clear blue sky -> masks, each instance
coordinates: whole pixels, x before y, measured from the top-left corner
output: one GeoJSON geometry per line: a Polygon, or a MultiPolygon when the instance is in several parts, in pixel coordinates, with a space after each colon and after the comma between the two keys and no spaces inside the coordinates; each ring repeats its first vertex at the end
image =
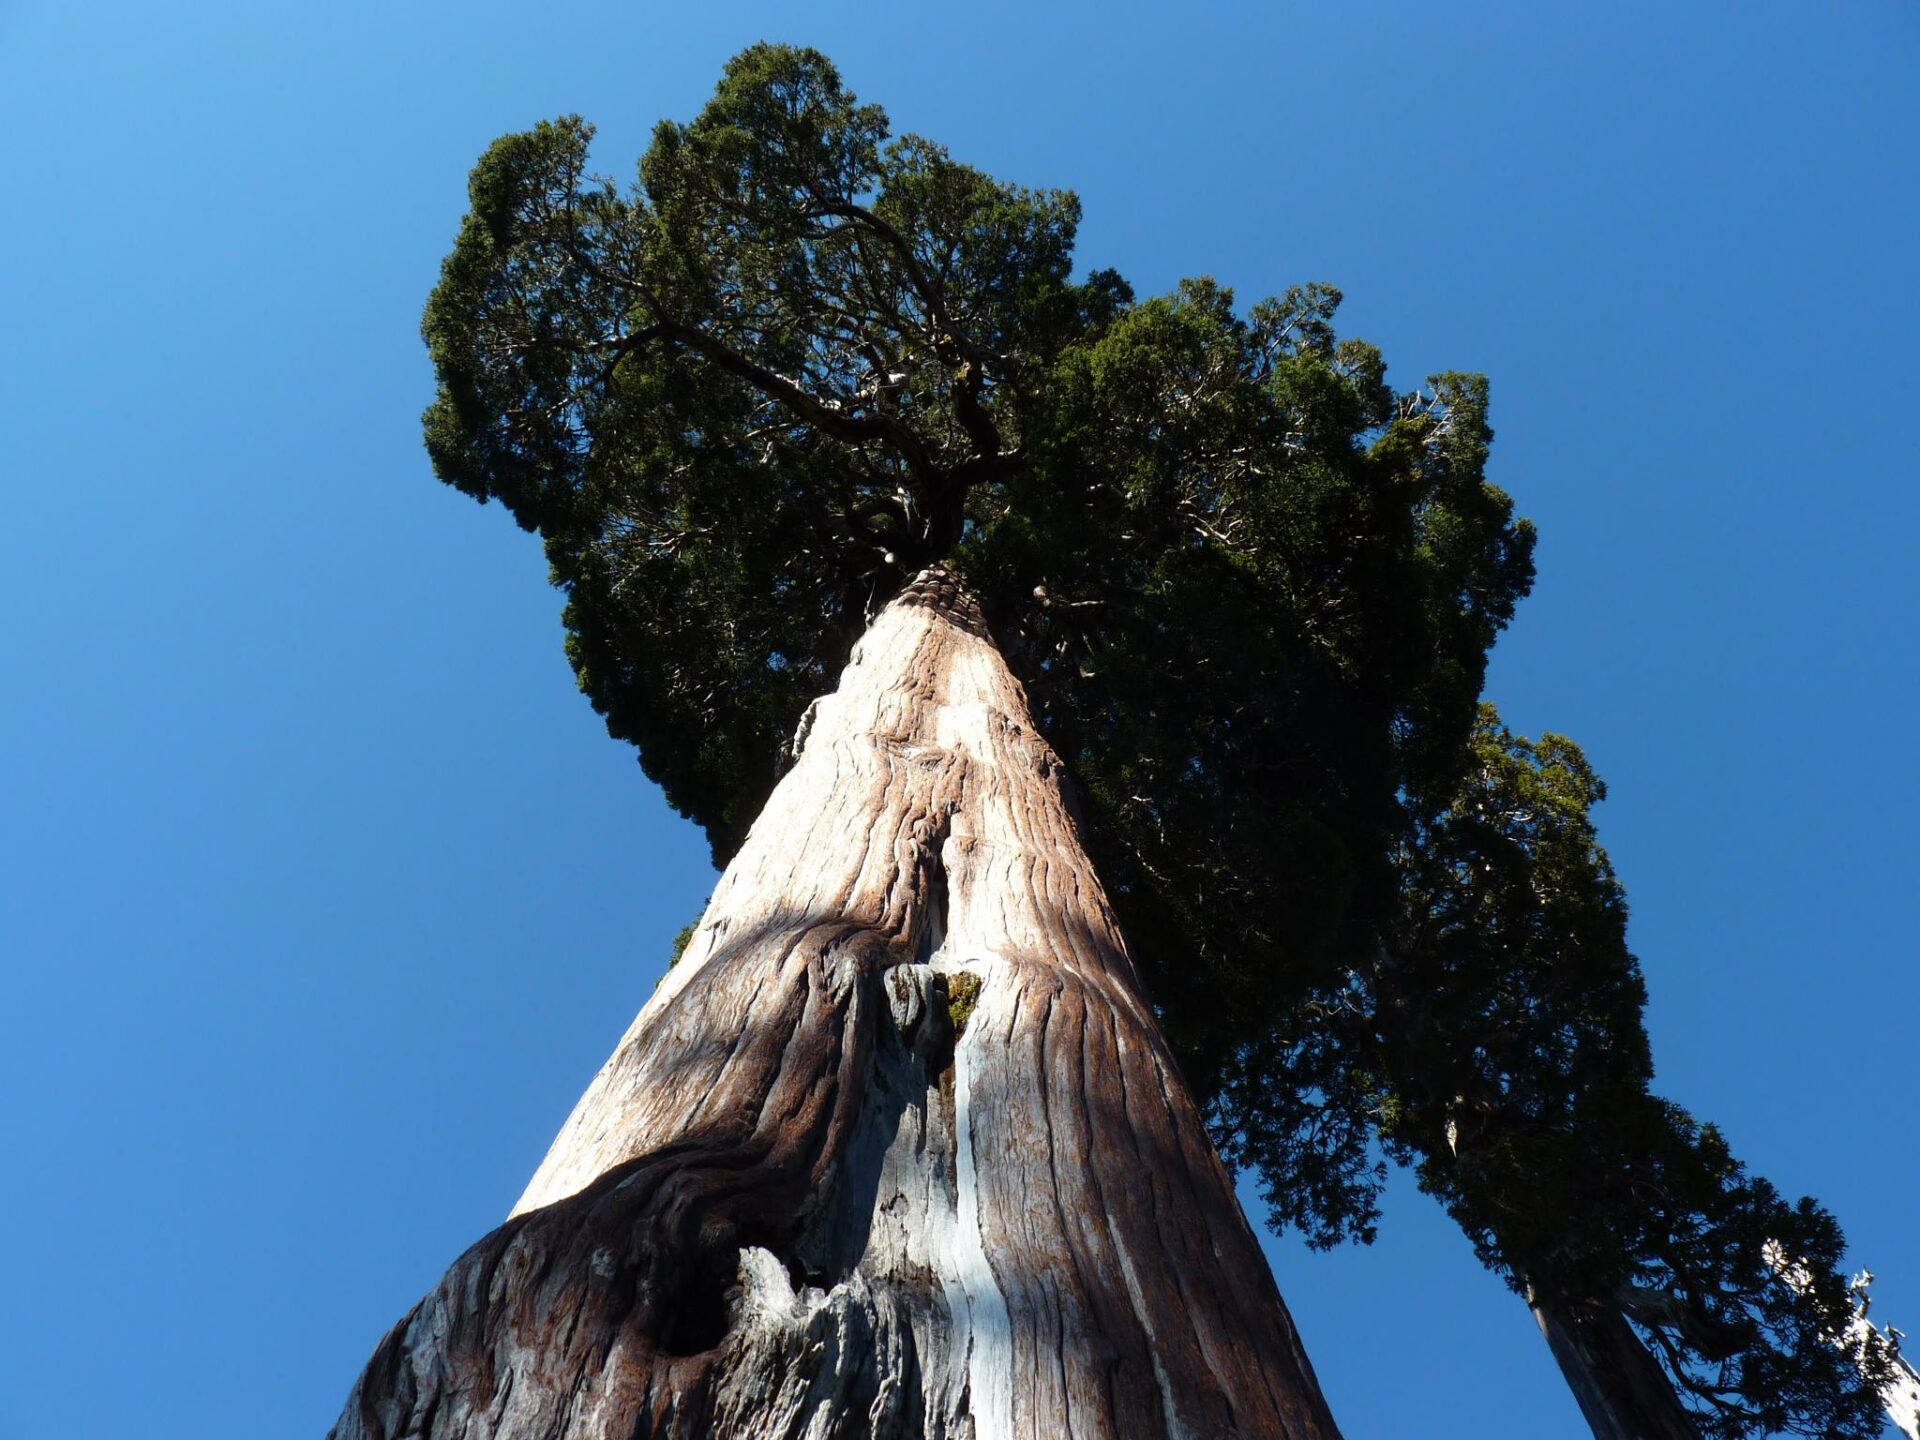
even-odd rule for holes
{"type": "MultiPolygon", "coordinates": [[[[416,433],[431,381],[415,328],[477,154],[496,134],[568,110],[600,123],[602,167],[626,173],[657,116],[690,116],[731,52],[762,36],[819,44],[864,96],[1002,177],[1081,192],[1084,262],[1120,267],[1144,292],[1210,272],[1249,298],[1310,278],[1344,287],[1348,328],[1381,344],[1403,385],[1439,367],[1493,377],[1496,476],[1542,526],[1539,587],[1496,655],[1491,692],[1516,726],[1579,737],[1613,787],[1601,823],[1633,901],[1663,1090],[1723,1124],[1739,1152],[1788,1191],[1820,1194],[1881,1277],[1877,1312],[1920,1331],[1920,1010],[1914,870],[1920,268],[1920,7],[1911,0],[1724,4],[912,5],[130,4],[0,4],[0,950],[5,966],[0,1088],[0,1438],[319,1436],[381,1332],[507,1207],[710,887],[706,853],[573,691],[536,543],[431,479],[416,433]]],[[[1526,1317],[1424,1197],[1400,1186],[1373,1251],[1271,1253],[1349,1437],[1579,1437],[1582,1427],[1526,1317]]]]}

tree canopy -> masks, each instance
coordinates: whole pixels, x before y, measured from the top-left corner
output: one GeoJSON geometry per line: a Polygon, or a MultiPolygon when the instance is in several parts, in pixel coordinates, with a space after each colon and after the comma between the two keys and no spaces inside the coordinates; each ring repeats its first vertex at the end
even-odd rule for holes
{"type": "Polygon", "coordinates": [[[818,54],[760,46],[731,63],[714,100],[692,124],[662,123],[631,192],[587,174],[588,126],[570,118],[498,141],[475,167],[472,204],[425,319],[442,389],[425,422],[439,475],[479,499],[497,499],[545,539],[582,688],[677,806],[729,855],[768,792],[805,705],[829,687],[871,609],[929,560],[946,557],[971,577],[1052,744],[1070,761],[1089,810],[1096,853],[1190,1065],[1210,1074],[1242,1039],[1224,1017],[1276,1011],[1281,991],[1360,951],[1392,883],[1385,856],[1400,793],[1426,771],[1443,771],[1471,723],[1488,646],[1530,581],[1532,532],[1486,478],[1486,385],[1452,374],[1397,395],[1375,348],[1334,334],[1335,290],[1309,285],[1237,315],[1230,292],[1204,281],[1141,304],[1112,272],[1070,279],[1075,198],[998,183],[915,136],[889,140],[882,112],[856,103],[818,54]]]}
{"type": "Polygon", "coordinates": [[[630,187],[589,172],[590,126],[571,116],[495,142],[472,172],[471,204],[424,319],[441,388],[424,421],[435,472],[543,537],[581,689],[722,859],[735,851],[781,771],[809,703],[830,688],[870,615],[926,564],[941,560],[966,575],[1042,729],[1077,781],[1084,831],[1169,1035],[1229,1157],[1261,1174],[1274,1216],[1322,1244],[1373,1230],[1381,1151],[1410,1165],[1512,1281],[1623,1308],[1723,1435],[1790,1424],[1864,1436],[1827,1335],[1839,1233],[1811,1201],[1792,1208],[1734,1164],[1715,1132],[1654,1098],[1623,900],[1588,819],[1602,788],[1571,741],[1520,741],[1478,708],[1488,650],[1532,582],[1533,531],[1488,477],[1487,382],[1451,372],[1396,391],[1378,349],[1335,331],[1339,292],[1309,284],[1246,307],[1205,278],[1144,301],[1112,270],[1074,274],[1075,196],[999,182],[857,101],[819,53],[763,44],[738,55],[695,120],[661,123],[630,187]],[[1764,1239],[1789,1242],[1823,1281],[1799,1301],[1755,1267],[1764,1239]],[[1673,1297],[1669,1324],[1622,1291],[1673,1297]]]}

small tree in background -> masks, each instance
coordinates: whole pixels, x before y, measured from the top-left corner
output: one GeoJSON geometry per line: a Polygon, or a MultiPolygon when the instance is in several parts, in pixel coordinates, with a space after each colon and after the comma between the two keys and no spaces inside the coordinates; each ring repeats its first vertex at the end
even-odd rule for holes
{"type": "Polygon", "coordinates": [[[1397,857],[1403,906],[1340,1020],[1342,1053],[1377,1116],[1384,1144],[1455,1217],[1485,1263],[1525,1295],[1596,1436],[1878,1435],[1885,1356],[1877,1345],[1855,1351],[1835,1345],[1851,1321],[1838,1226],[1810,1199],[1791,1204],[1735,1161],[1718,1132],[1650,1093],[1651,1062],[1642,1021],[1645,988],[1625,937],[1625,896],[1595,835],[1590,812],[1606,791],[1575,743],[1551,734],[1534,743],[1510,734],[1484,706],[1463,774],[1441,801],[1413,805],[1397,857]],[[1803,1283],[1790,1288],[1778,1277],[1775,1249],[1801,1258],[1803,1283]]]}

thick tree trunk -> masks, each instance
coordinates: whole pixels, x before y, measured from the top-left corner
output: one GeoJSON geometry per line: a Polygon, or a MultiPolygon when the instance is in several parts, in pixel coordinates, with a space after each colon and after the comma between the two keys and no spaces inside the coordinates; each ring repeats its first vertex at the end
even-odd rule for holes
{"type": "Polygon", "coordinates": [[[886,608],[858,647],[838,691],[817,704],[802,751],[720,883],[691,943],[576,1107],[507,1224],[477,1244],[381,1343],[335,1429],[337,1440],[649,1437],[1270,1437],[1333,1440],[1337,1433],[1271,1276],[1138,988],[1129,955],[1067,813],[1061,770],[968,599],[935,570],[886,608]]]}
{"type": "Polygon", "coordinates": [[[1678,1399],[1671,1381],[1624,1317],[1613,1306],[1575,1304],[1528,1291],[1528,1304],[1596,1440],[1699,1440],[1698,1429],[1678,1399]]]}

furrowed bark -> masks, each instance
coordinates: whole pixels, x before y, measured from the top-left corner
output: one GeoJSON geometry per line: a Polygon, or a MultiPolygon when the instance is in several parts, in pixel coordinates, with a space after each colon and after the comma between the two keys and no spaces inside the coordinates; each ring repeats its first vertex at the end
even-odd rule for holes
{"type": "Polygon", "coordinates": [[[1617,1309],[1604,1305],[1566,1302],[1529,1290],[1528,1304],[1596,1440],[1699,1440],[1699,1432],[1659,1364],[1617,1309]]]}
{"type": "Polygon", "coordinates": [[[576,1107],[507,1224],[478,1243],[381,1343],[334,1431],[337,1440],[640,1437],[1201,1437],[1338,1437],[1290,1318],[1147,1007],[1119,930],[1070,820],[1061,770],[968,598],[938,570],[927,572],[880,614],[714,896],[691,943],[576,1107]]]}

